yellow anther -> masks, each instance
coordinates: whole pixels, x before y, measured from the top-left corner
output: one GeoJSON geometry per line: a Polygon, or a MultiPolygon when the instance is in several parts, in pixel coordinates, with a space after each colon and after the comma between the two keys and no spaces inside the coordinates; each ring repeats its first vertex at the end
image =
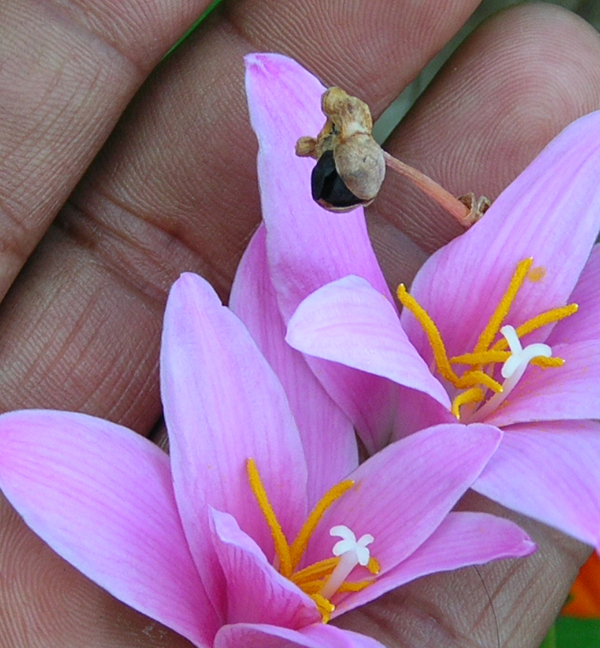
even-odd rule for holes
{"type": "Polygon", "coordinates": [[[476,370],[467,372],[460,377],[456,384],[456,388],[463,389],[469,388],[479,384],[483,385],[496,393],[501,393],[503,390],[502,386],[490,376],[482,371],[476,370]]]}
{"type": "Polygon", "coordinates": [[[374,558],[370,557],[368,564],[366,566],[370,573],[374,575],[378,575],[380,573],[381,569],[379,562],[374,558]]]}
{"type": "Polygon", "coordinates": [[[425,310],[407,291],[404,285],[400,284],[397,290],[397,295],[400,303],[412,313],[421,325],[426,334],[433,353],[437,368],[440,374],[454,385],[457,386],[458,377],[452,368],[448,359],[445,347],[438,329],[433,321],[425,310]]]}
{"type": "Polygon", "coordinates": [[[542,368],[559,367],[563,366],[565,363],[565,359],[558,357],[540,357],[535,358],[531,360],[531,364],[538,366],[542,368]]]}
{"type": "Polygon", "coordinates": [[[484,397],[483,390],[477,387],[472,388],[460,393],[453,399],[451,410],[453,415],[458,419],[460,419],[460,407],[469,403],[477,403],[483,401],[484,397]]]}
{"type": "Polygon", "coordinates": [[[347,582],[343,583],[338,590],[339,593],[348,592],[356,592],[361,591],[375,582],[369,579],[369,581],[347,582]]]}
{"type": "Polygon", "coordinates": [[[482,332],[474,349],[475,353],[488,350],[499,330],[503,321],[507,314],[533,263],[533,258],[528,258],[519,263],[512,277],[508,287],[485,328],[482,332]]]}
{"type": "Polygon", "coordinates": [[[310,596],[315,602],[320,613],[322,617],[323,623],[328,623],[331,617],[331,613],[335,612],[335,606],[326,598],[319,594],[314,594],[310,596]]]}
{"type": "Polygon", "coordinates": [[[484,365],[492,363],[504,363],[510,356],[510,352],[506,351],[499,351],[491,350],[477,353],[468,353],[450,358],[450,363],[455,364],[465,364],[474,366],[479,365],[484,365]]]}
{"type": "Polygon", "coordinates": [[[341,559],[338,557],[332,557],[313,564],[295,573],[289,579],[303,589],[304,583],[308,583],[317,580],[323,579],[329,577],[341,559]]]}
{"type": "Polygon", "coordinates": [[[310,538],[325,512],[331,505],[351,488],[353,487],[354,482],[350,480],[346,480],[335,485],[324,495],[314,508],[307,519],[290,548],[290,553],[292,569],[296,568],[306,548],[310,538]]]}
{"type": "MultiPolygon", "coordinates": [[[[544,326],[561,321],[577,312],[579,308],[577,304],[571,304],[563,307],[555,308],[540,314],[530,319],[515,329],[518,337],[521,338],[530,333],[544,326]]],[[[492,349],[497,350],[502,350],[507,348],[508,344],[505,338],[502,338],[493,345],[492,349]]]]}
{"type": "Polygon", "coordinates": [[[280,566],[279,570],[282,575],[288,578],[292,575],[293,570],[290,549],[277,517],[269,501],[254,460],[251,457],[247,462],[247,469],[251,488],[263,515],[269,527],[273,540],[276,553],[278,557],[280,566]]]}

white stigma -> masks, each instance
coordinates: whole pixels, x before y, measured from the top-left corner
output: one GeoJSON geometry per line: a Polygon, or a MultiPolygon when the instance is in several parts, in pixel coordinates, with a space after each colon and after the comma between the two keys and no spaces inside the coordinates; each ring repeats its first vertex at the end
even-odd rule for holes
{"type": "Polygon", "coordinates": [[[496,410],[512,391],[522,377],[530,362],[536,357],[552,357],[552,350],[549,345],[541,343],[533,343],[523,348],[514,326],[509,325],[501,327],[500,332],[508,343],[511,355],[504,363],[501,369],[501,375],[505,379],[502,385],[503,391],[495,394],[483,406],[479,408],[469,420],[469,422],[478,422],[496,410]]]}
{"type": "Polygon", "coordinates": [[[341,557],[338,564],[325,584],[320,593],[320,594],[329,600],[337,591],[357,565],[367,566],[370,559],[370,552],[367,547],[374,541],[374,537],[370,534],[366,534],[357,540],[355,534],[347,527],[343,525],[331,527],[330,532],[330,536],[336,536],[342,538],[334,546],[332,550],[334,556],[341,557]]]}
{"type": "Polygon", "coordinates": [[[511,354],[502,366],[501,373],[504,379],[510,379],[518,372],[520,377],[524,372],[530,361],[537,357],[552,357],[552,347],[542,343],[534,343],[523,348],[514,326],[506,325],[500,329],[500,333],[504,336],[509,346],[511,354]]]}

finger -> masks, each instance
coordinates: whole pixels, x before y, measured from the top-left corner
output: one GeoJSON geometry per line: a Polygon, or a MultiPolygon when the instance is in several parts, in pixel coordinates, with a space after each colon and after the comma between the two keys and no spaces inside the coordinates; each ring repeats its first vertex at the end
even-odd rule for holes
{"type": "MultiPolygon", "coordinates": [[[[394,155],[428,174],[457,196],[470,192],[495,198],[560,130],[578,117],[600,107],[600,40],[594,29],[571,13],[554,6],[541,5],[522,7],[500,14],[476,31],[450,60],[439,77],[385,145],[394,155]]],[[[383,190],[374,205],[375,214],[391,223],[428,252],[435,250],[462,231],[452,218],[401,179],[388,174],[383,190]]]]}
{"type": "Polygon", "coordinates": [[[101,0],[74,0],[70,2],[38,2],[34,0],[7,0],[1,9],[0,66],[0,232],[0,297],[4,295],[14,278],[101,145],[132,96],[152,67],[188,25],[208,5],[208,0],[175,3],[161,0],[118,3],[101,0]]]}

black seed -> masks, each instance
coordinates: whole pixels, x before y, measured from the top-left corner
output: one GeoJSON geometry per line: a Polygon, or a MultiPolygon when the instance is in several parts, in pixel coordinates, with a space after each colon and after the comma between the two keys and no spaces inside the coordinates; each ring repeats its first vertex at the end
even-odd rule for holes
{"type": "Polygon", "coordinates": [[[349,207],[360,204],[364,202],[350,191],[337,173],[334,160],[333,151],[326,151],[319,159],[312,172],[311,179],[311,190],[313,199],[317,202],[326,203],[332,207],[341,208],[349,207]]]}

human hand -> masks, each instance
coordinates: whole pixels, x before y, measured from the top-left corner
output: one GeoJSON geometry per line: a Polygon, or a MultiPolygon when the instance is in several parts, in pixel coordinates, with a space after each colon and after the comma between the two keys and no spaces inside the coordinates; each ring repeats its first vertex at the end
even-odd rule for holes
{"type": "MultiPolygon", "coordinates": [[[[255,169],[255,144],[245,109],[242,54],[265,49],[290,54],[329,84],[337,84],[368,101],[377,115],[461,25],[477,3],[464,1],[417,5],[373,1],[352,15],[339,3],[237,2],[214,15],[185,46],[159,68],[138,94],[78,187],[74,188],[146,74],[205,4],[198,2],[177,6],[158,0],[128,6],[103,2],[36,8],[16,2],[6,5],[0,59],[2,169],[1,178],[2,293],[11,287],[2,307],[2,408],[45,407],[83,411],[150,433],[160,414],[157,373],[159,335],[166,290],[182,270],[198,271],[226,295],[241,253],[260,216],[255,169]]],[[[508,11],[472,37],[386,147],[394,154],[429,174],[458,195],[472,190],[493,197],[571,120],[600,106],[597,74],[600,47],[597,35],[582,22],[555,8],[541,5],[508,11]]],[[[588,549],[541,525],[519,520],[541,547],[536,557],[424,578],[341,620],[340,625],[372,634],[387,646],[538,646],[588,549]]],[[[186,646],[188,642],[122,605],[80,575],[36,538],[4,502],[2,506],[0,613],[5,646],[186,646]]],[[[373,238],[392,285],[410,279],[426,255],[458,232],[452,220],[400,181],[389,177],[370,214],[373,238]]]]}

